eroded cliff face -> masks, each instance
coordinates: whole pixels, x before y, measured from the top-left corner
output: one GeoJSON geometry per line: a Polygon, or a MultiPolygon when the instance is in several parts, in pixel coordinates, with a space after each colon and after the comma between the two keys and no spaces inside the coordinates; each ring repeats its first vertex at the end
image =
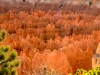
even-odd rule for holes
{"type": "Polygon", "coordinates": [[[32,10],[47,10],[45,11],[50,10],[62,10],[71,9],[68,7],[72,7],[70,6],[75,7],[77,4],[78,8],[83,9],[85,6],[85,9],[89,7],[92,7],[90,8],[95,7],[100,8],[100,1],[98,0],[24,0],[26,1],[22,0],[0,0],[0,7],[3,7],[1,8],[0,9],[4,11],[4,12],[10,9],[11,11],[11,9],[14,10],[12,9],[21,10],[29,10],[27,11],[32,10]]]}

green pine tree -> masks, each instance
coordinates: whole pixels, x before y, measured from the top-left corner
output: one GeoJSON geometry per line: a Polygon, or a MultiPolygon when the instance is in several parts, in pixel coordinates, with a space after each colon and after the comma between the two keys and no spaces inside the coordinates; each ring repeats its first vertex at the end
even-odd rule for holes
{"type": "MultiPolygon", "coordinates": [[[[18,55],[16,51],[17,50],[12,49],[14,50],[10,50],[10,46],[6,45],[8,46],[3,45],[5,46],[0,46],[0,75],[18,75],[16,68],[19,66],[20,62],[17,57],[18,55]]],[[[4,30],[3,29],[0,33],[0,42],[4,42],[3,41],[6,37],[7,32],[4,30]]]]}

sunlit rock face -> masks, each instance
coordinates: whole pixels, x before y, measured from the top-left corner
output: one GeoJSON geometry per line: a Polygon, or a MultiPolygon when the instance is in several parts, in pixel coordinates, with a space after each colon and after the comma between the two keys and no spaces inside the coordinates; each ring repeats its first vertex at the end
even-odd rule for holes
{"type": "Polygon", "coordinates": [[[100,44],[99,42],[97,49],[96,48],[96,53],[93,55],[92,60],[92,67],[95,68],[99,66],[100,66],[100,44]]]}

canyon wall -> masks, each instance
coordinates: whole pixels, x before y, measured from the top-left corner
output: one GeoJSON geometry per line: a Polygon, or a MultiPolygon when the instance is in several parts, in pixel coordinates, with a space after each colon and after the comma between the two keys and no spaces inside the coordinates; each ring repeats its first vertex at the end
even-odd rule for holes
{"type": "Polygon", "coordinates": [[[28,10],[29,12],[29,8],[31,10],[63,10],[70,9],[71,8],[72,10],[71,5],[74,5],[72,6],[74,10],[75,8],[74,8],[77,4],[78,7],[76,8],[82,9],[85,7],[86,10],[88,7],[94,8],[92,7],[96,7],[99,8],[100,6],[100,1],[98,0],[25,0],[25,2],[22,1],[24,0],[0,0],[0,9],[5,12],[6,11],[10,9],[14,10],[12,9],[21,10],[28,10]]]}

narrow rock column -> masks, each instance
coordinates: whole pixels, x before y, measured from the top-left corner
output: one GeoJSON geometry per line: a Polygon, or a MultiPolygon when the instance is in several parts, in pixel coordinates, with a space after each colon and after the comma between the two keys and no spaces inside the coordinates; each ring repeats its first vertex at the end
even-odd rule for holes
{"type": "Polygon", "coordinates": [[[92,68],[96,68],[94,67],[100,66],[100,43],[99,43],[95,54],[93,55],[92,60],[92,68]]]}

